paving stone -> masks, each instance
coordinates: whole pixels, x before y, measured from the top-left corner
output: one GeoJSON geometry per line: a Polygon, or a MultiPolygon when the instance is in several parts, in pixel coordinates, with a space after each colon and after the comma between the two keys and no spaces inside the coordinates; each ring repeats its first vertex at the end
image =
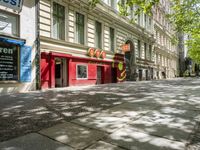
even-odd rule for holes
{"type": "Polygon", "coordinates": [[[125,150],[125,149],[117,147],[117,146],[107,143],[103,141],[100,141],[96,143],[84,150],[125,150]]]}
{"type": "Polygon", "coordinates": [[[60,142],[71,146],[77,149],[82,149],[92,144],[98,140],[105,136],[105,133],[99,131],[86,128],[72,123],[66,122],[67,123],[60,124],[50,128],[46,129],[40,131],[40,133],[53,139],[60,142]]]}
{"type": "Polygon", "coordinates": [[[0,150],[73,150],[72,148],[61,143],[55,141],[39,134],[36,133],[33,133],[20,137],[7,141],[0,143],[0,150]]]}
{"type": "Polygon", "coordinates": [[[151,112],[147,115],[142,117],[137,120],[130,123],[131,126],[136,130],[142,132],[146,132],[152,135],[168,138],[168,139],[180,141],[185,143],[189,140],[188,139],[194,128],[195,124],[191,119],[177,117],[172,115],[167,114],[163,114],[159,112],[154,112],[151,112]]]}
{"type": "Polygon", "coordinates": [[[84,126],[100,130],[110,133],[111,133],[122,127],[127,124],[131,121],[137,119],[148,112],[154,108],[152,107],[143,105],[139,105],[127,103],[125,103],[112,108],[108,110],[102,111],[102,112],[89,115],[86,117],[81,118],[71,121],[73,122],[81,125],[84,126]]]}
{"type": "Polygon", "coordinates": [[[127,126],[115,132],[110,135],[105,139],[103,140],[109,143],[123,147],[127,149],[134,150],[182,150],[185,148],[185,144],[181,142],[173,141],[168,139],[150,135],[146,133],[136,131],[135,129],[130,126],[127,126]]]}

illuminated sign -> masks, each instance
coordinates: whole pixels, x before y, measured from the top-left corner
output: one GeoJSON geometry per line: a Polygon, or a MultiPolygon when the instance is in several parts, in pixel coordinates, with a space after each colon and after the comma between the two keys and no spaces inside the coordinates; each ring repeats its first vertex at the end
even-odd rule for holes
{"type": "Polygon", "coordinates": [[[121,47],[121,48],[123,52],[126,52],[130,51],[130,44],[123,44],[121,47]]]}
{"type": "Polygon", "coordinates": [[[11,9],[18,11],[21,11],[22,6],[23,2],[23,0],[0,0],[0,5],[4,6],[11,9]]]}

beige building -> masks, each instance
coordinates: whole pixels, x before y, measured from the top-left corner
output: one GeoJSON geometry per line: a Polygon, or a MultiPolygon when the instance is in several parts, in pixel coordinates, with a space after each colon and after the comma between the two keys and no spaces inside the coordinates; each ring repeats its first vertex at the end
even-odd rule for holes
{"type": "Polygon", "coordinates": [[[156,78],[160,79],[165,78],[173,78],[179,75],[178,68],[179,56],[178,47],[178,43],[173,43],[175,37],[177,36],[174,30],[173,26],[174,25],[169,22],[169,19],[165,16],[170,13],[171,9],[170,8],[171,4],[169,0],[161,0],[159,4],[155,7],[154,8],[153,12],[154,16],[154,36],[156,40],[155,44],[154,45],[154,60],[156,67],[156,78]]]}

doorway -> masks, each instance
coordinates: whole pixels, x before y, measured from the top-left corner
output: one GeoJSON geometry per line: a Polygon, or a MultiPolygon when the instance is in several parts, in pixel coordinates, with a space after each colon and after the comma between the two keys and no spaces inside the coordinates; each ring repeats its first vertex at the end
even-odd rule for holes
{"type": "Polygon", "coordinates": [[[96,84],[103,84],[103,67],[101,66],[97,66],[97,79],[96,84]]]}
{"type": "Polygon", "coordinates": [[[117,83],[117,68],[112,68],[112,83],[117,83]]]}
{"type": "Polygon", "coordinates": [[[142,69],[140,69],[139,72],[139,81],[142,81],[142,75],[143,77],[142,73],[142,69]]]}
{"type": "Polygon", "coordinates": [[[149,73],[147,69],[146,72],[146,80],[149,80],[149,73]]]}
{"type": "Polygon", "coordinates": [[[65,58],[55,58],[55,87],[66,87],[68,85],[67,80],[67,62],[65,58]]]}

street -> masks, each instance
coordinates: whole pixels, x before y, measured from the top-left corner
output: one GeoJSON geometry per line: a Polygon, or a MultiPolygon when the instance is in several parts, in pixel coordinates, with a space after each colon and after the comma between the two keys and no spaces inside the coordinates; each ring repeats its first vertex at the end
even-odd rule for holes
{"type": "Polygon", "coordinates": [[[5,95],[0,95],[0,150],[68,150],[79,149],[90,150],[94,149],[101,150],[183,150],[196,150],[200,149],[200,128],[199,124],[200,118],[200,78],[191,78],[183,79],[179,78],[170,80],[131,82],[127,82],[116,84],[107,84],[95,86],[71,87],[21,93],[5,95]]]}

